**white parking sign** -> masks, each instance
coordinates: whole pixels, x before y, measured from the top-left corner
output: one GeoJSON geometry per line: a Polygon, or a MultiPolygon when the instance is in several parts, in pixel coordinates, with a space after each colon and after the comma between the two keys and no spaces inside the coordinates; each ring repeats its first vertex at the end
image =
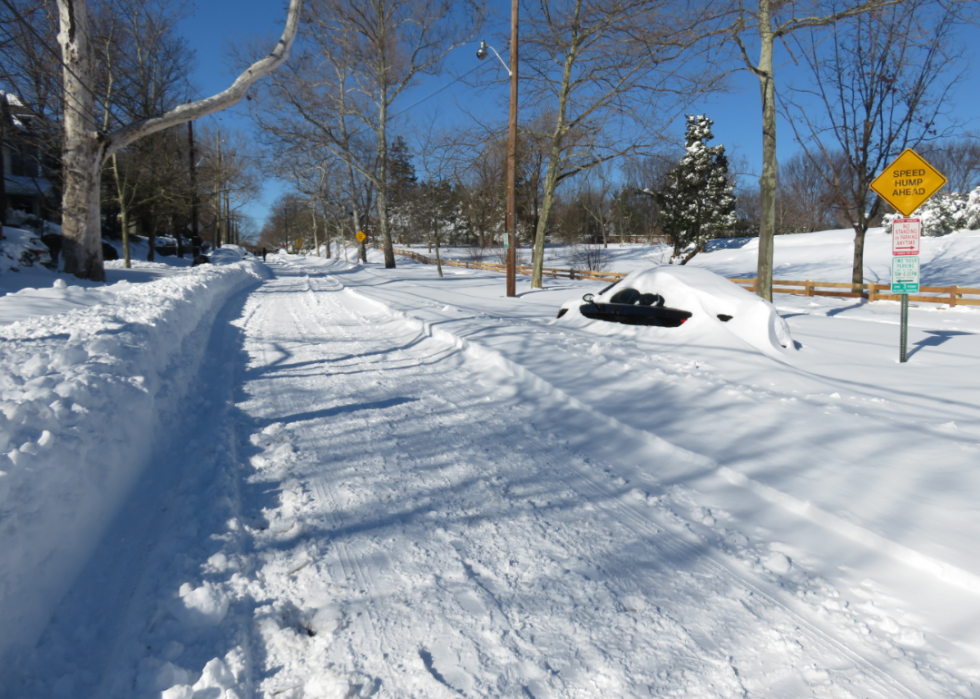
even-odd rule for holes
{"type": "Polygon", "coordinates": [[[919,252],[921,229],[921,219],[895,219],[892,224],[892,248],[893,256],[918,256],[919,252]]]}
{"type": "Polygon", "coordinates": [[[891,294],[914,294],[919,293],[920,267],[918,256],[895,256],[892,260],[891,287],[891,294]]]}

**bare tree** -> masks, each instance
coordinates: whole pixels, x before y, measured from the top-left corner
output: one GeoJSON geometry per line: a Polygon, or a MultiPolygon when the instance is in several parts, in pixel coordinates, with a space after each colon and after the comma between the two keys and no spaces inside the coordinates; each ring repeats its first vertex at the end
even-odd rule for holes
{"type": "MultiPolygon", "coordinates": [[[[96,71],[94,81],[102,106],[102,132],[134,120],[148,118],[172,108],[184,101],[188,93],[192,54],[184,39],[176,35],[176,25],[183,15],[173,9],[166,0],[108,0],[99,6],[93,22],[96,71]]],[[[129,242],[130,212],[134,207],[167,198],[175,202],[185,195],[168,189],[183,190],[185,184],[183,176],[178,176],[166,187],[160,177],[163,172],[175,173],[168,163],[155,164],[150,156],[155,154],[169,160],[170,150],[151,143],[144,148],[138,142],[127,152],[113,154],[110,159],[113,183],[108,188],[120,212],[124,264],[128,269],[131,258],[129,242]],[[143,187],[151,178],[154,185],[143,187]]],[[[173,138],[165,138],[166,143],[174,143],[173,138]]]]}
{"type": "Polygon", "coordinates": [[[232,106],[241,100],[250,86],[261,77],[273,71],[287,59],[298,28],[302,0],[291,0],[284,32],[279,42],[270,54],[249,66],[228,89],[211,97],[175,107],[153,117],[137,119],[107,132],[102,131],[96,117],[95,67],[93,58],[92,31],[86,0],[57,0],[60,29],[58,39],[62,52],[64,111],[64,184],[62,229],[64,237],[65,270],[79,277],[99,281],[105,280],[101,244],[100,211],[100,177],[103,166],[114,154],[142,137],[232,106]]]}
{"type": "MultiPolygon", "coordinates": [[[[609,237],[612,226],[612,213],[611,200],[613,188],[611,167],[609,163],[603,163],[591,169],[584,180],[584,186],[580,188],[578,198],[583,208],[593,221],[597,227],[602,240],[602,248],[608,248],[609,237]]],[[[597,269],[592,266],[588,269],[597,269]]]]}
{"type": "Polygon", "coordinates": [[[681,6],[661,0],[527,0],[523,17],[528,17],[522,40],[523,100],[545,106],[554,115],[549,130],[537,134],[547,141],[547,165],[543,183],[543,199],[535,233],[532,288],[541,288],[544,243],[557,187],[564,180],[597,165],[636,150],[656,135],[650,133],[648,124],[670,122],[712,79],[702,64],[697,71],[681,60],[712,28],[713,15],[709,2],[699,7],[695,2],[681,6]]]}
{"type": "Polygon", "coordinates": [[[796,153],[780,167],[780,177],[777,201],[777,234],[788,233],[813,232],[827,229],[833,225],[834,219],[833,193],[826,176],[826,167],[810,159],[804,151],[796,153]]]}
{"type": "Polygon", "coordinates": [[[476,236],[477,246],[481,252],[494,244],[496,235],[503,232],[503,222],[506,197],[506,178],[507,140],[499,134],[489,133],[480,135],[466,134],[461,138],[457,136],[451,139],[449,145],[455,165],[452,170],[462,208],[462,215],[476,236]]]}
{"type": "Polygon", "coordinates": [[[746,67],[759,79],[762,99],[763,151],[762,171],[759,180],[761,208],[756,289],[758,295],[767,300],[772,301],[773,238],[776,231],[776,203],[778,180],[778,170],[776,152],[776,100],[774,56],[776,42],[800,30],[833,25],[839,21],[904,1],[900,0],[866,0],[840,10],[835,0],[757,0],[739,0],[737,6],[738,17],[732,28],[732,36],[739,48],[746,67]],[[759,59],[753,62],[749,56],[746,36],[752,36],[758,41],[759,59]]]}
{"type": "Polygon", "coordinates": [[[832,193],[834,205],[855,233],[851,281],[857,290],[864,281],[863,253],[866,231],[879,214],[883,201],[869,190],[870,182],[904,149],[942,136],[940,124],[949,91],[961,75],[960,54],[953,37],[958,17],[939,4],[928,0],[908,0],[900,5],[892,5],[840,21],[832,27],[829,46],[812,31],[798,37],[796,43],[810,74],[805,87],[796,87],[786,109],[799,142],[832,193]]]}
{"type": "Polygon", "coordinates": [[[260,243],[275,248],[293,244],[297,238],[301,239],[305,237],[304,232],[311,229],[312,224],[311,219],[313,211],[310,200],[306,197],[296,192],[283,192],[272,205],[269,216],[261,234],[260,243]]]}
{"type": "MultiPolygon", "coordinates": [[[[268,96],[294,119],[294,131],[306,131],[311,139],[327,148],[350,169],[369,182],[373,187],[386,267],[396,266],[388,224],[387,195],[390,121],[394,118],[393,105],[421,76],[439,73],[444,55],[457,46],[470,40],[483,18],[473,7],[443,0],[311,0],[306,16],[310,31],[304,36],[302,58],[275,79],[268,96]],[[363,147],[371,140],[375,147],[369,152],[363,147]]],[[[355,207],[352,215],[357,221],[359,214],[355,207]]]]}
{"type": "Polygon", "coordinates": [[[272,172],[292,182],[299,193],[306,197],[310,201],[313,247],[319,257],[319,220],[318,211],[322,212],[323,233],[326,244],[326,258],[331,256],[329,237],[331,224],[335,227],[338,209],[337,204],[344,199],[344,195],[336,187],[336,183],[343,180],[343,176],[338,170],[340,164],[321,148],[313,147],[286,157],[274,157],[269,159],[272,172]]]}
{"type": "Polygon", "coordinates": [[[980,139],[974,136],[926,144],[919,152],[948,179],[947,190],[962,193],[970,192],[980,185],[980,139]]]}

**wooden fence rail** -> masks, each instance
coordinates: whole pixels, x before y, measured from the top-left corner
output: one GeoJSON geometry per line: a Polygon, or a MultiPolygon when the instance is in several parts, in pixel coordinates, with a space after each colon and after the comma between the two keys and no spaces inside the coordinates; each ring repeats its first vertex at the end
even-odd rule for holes
{"type": "MultiPolygon", "coordinates": [[[[618,281],[628,275],[621,273],[559,268],[543,268],[542,272],[544,276],[554,278],[565,278],[576,280],[618,281]]],[[[457,260],[449,258],[441,258],[441,264],[445,266],[500,272],[506,272],[506,264],[478,262],[465,260],[457,260]]],[[[412,259],[424,264],[436,264],[435,258],[426,256],[409,250],[394,249],[395,254],[412,259]]],[[[532,266],[518,265],[516,269],[516,274],[530,274],[534,271],[532,266]]],[[[372,246],[380,249],[380,245],[372,244],[372,246]]]]}
{"type": "MultiPolygon", "coordinates": [[[[777,280],[773,279],[773,293],[782,293],[806,296],[823,296],[849,298],[866,298],[871,302],[880,300],[901,301],[900,295],[890,293],[891,284],[871,282],[860,285],[860,291],[856,291],[852,283],[833,282],[777,280]]],[[[920,286],[920,294],[909,295],[909,302],[945,304],[950,306],[965,305],[980,306],[980,298],[969,298],[965,296],[980,296],[980,288],[962,287],[955,285],[947,287],[920,286]]],[[[756,279],[731,278],[730,280],[754,292],[756,279]]]]}
{"type": "MultiPolygon", "coordinates": [[[[856,291],[852,283],[835,282],[778,280],[774,279],[772,292],[806,296],[821,296],[851,298],[866,298],[871,302],[880,300],[900,301],[902,296],[890,293],[890,283],[869,282],[861,285],[860,292],[856,291]]],[[[909,302],[944,304],[951,306],[963,305],[980,306],[980,288],[964,287],[954,285],[947,287],[920,286],[920,294],[909,296],[909,302]]],[[[615,282],[626,277],[624,273],[555,268],[544,268],[542,274],[547,277],[615,282]]],[[[506,272],[506,264],[449,259],[442,259],[441,263],[446,266],[501,272],[506,272]]],[[[409,258],[424,264],[435,264],[435,259],[409,250],[394,249],[395,254],[409,258]]],[[[730,281],[755,292],[756,279],[730,278],[730,281]]],[[[519,274],[532,274],[533,267],[518,265],[515,270],[519,274]]],[[[379,244],[371,246],[380,248],[379,244]]]]}

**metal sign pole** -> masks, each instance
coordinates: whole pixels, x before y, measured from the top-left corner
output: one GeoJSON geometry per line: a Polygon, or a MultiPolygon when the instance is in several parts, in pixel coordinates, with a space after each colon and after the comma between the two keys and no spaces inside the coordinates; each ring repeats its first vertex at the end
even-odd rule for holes
{"type": "MultiPolygon", "coordinates": [[[[948,182],[943,175],[910,147],[904,151],[870,184],[870,188],[902,215],[908,217],[948,182]]],[[[919,246],[921,231],[921,219],[895,219],[892,224],[892,254],[891,294],[901,294],[900,364],[907,362],[908,306],[908,293],[918,294],[920,290],[920,271],[919,246]]]]}
{"type": "Polygon", "coordinates": [[[906,292],[901,295],[901,320],[900,343],[900,363],[907,363],[907,347],[908,325],[908,302],[909,296],[906,292]]]}

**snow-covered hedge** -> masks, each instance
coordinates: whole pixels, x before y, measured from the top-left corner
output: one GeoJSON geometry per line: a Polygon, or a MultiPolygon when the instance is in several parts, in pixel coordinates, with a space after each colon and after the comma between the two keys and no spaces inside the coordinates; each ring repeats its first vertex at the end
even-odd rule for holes
{"type": "Polygon", "coordinates": [[[224,266],[199,266],[181,274],[138,285],[123,282],[89,291],[103,295],[102,304],[0,327],[0,631],[0,655],[35,641],[58,601],[65,594],[147,461],[156,424],[176,411],[200,365],[216,313],[231,295],[266,276],[265,267],[251,260],[224,266]]]}
{"type": "MultiPolygon", "coordinates": [[[[922,235],[936,237],[947,235],[959,230],[967,229],[972,230],[980,229],[980,187],[967,194],[962,194],[957,192],[936,195],[916,210],[911,217],[922,219],[922,235]]],[[[884,217],[884,227],[890,234],[892,222],[896,219],[905,217],[899,214],[889,214],[884,217]]]]}

